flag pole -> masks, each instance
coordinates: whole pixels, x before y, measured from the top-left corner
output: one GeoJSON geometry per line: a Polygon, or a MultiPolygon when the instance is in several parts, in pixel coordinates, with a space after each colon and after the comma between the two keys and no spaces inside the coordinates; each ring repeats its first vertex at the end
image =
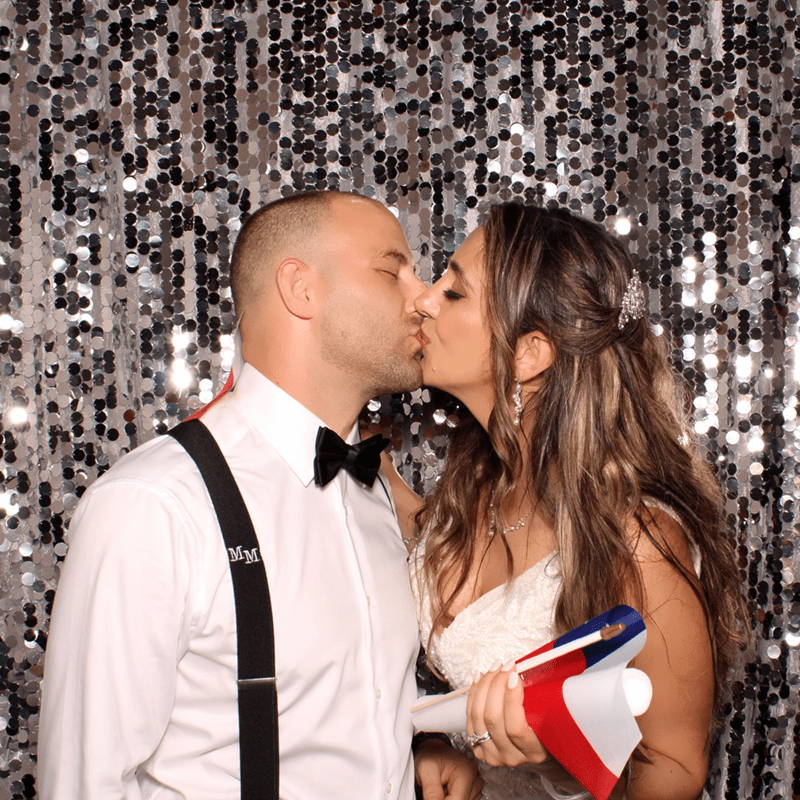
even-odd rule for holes
{"type": "Polygon", "coordinates": [[[607,641],[615,637],[624,631],[626,627],[624,623],[615,623],[599,630],[546,652],[526,659],[516,664],[516,671],[520,673],[532,669],[569,653],[600,641],[607,641]]]}

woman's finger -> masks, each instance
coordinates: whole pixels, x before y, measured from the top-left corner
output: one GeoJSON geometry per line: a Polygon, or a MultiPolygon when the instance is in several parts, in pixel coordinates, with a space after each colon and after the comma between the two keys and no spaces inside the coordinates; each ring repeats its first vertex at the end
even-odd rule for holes
{"type": "Polygon", "coordinates": [[[487,731],[483,721],[483,710],[485,705],[487,693],[496,669],[494,668],[485,674],[479,674],[473,683],[468,694],[467,703],[467,731],[468,735],[482,734],[487,731]]]}
{"type": "Polygon", "coordinates": [[[524,707],[524,686],[516,672],[511,672],[508,677],[504,699],[504,712],[505,730],[516,751],[522,754],[526,762],[540,763],[547,758],[547,752],[536,735],[527,723],[524,707]]]}
{"type": "Polygon", "coordinates": [[[509,672],[500,671],[493,675],[486,692],[482,715],[483,723],[491,736],[489,740],[477,746],[474,750],[477,757],[492,765],[500,765],[515,766],[524,761],[524,755],[511,739],[507,730],[505,702],[509,677],[509,672]]]}

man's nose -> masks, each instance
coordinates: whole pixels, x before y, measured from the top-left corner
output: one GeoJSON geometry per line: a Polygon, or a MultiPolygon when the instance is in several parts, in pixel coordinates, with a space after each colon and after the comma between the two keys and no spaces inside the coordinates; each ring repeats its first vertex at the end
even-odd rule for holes
{"type": "Polygon", "coordinates": [[[416,304],[418,297],[426,291],[428,287],[426,285],[415,273],[409,283],[407,290],[407,296],[406,311],[409,313],[420,313],[417,308],[416,304]]]}
{"type": "Polygon", "coordinates": [[[436,294],[435,287],[425,287],[423,283],[423,291],[416,297],[415,304],[416,311],[423,316],[428,317],[435,317],[438,313],[438,303],[436,300],[436,294]]]}

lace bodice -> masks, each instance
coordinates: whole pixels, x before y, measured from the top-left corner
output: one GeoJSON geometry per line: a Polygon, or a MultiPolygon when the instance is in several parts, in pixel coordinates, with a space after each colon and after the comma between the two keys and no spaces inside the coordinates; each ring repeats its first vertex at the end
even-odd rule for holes
{"type": "MultiPolygon", "coordinates": [[[[560,582],[558,557],[553,553],[507,584],[501,585],[483,595],[460,612],[446,629],[432,641],[431,659],[454,689],[469,685],[477,672],[487,672],[499,659],[504,663],[525,654],[553,638],[553,609],[560,582]]],[[[427,646],[432,624],[431,613],[431,598],[421,585],[420,571],[424,550],[421,544],[410,560],[412,590],[418,605],[420,634],[423,645],[427,646]]]]}
{"type": "MultiPolygon", "coordinates": [[[[553,615],[556,596],[561,583],[558,556],[553,553],[507,584],[499,586],[483,595],[460,612],[446,629],[431,642],[431,660],[454,689],[469,685],[477,672],[486,672],[499,661],[505,663],[537,648],[554,638],[553,615]]],[[[480,763],[481,773],[485,781],[482,800],[538,800],[551,797],[543,790],[539,777],[522,768],[493,767],[480,763]]],[[[424,541],[414,552],[409,560],[412,589],[418,606],[421,643],[427,647],[432,624],[430,596],[422,584],[420,571],[424,554],[424,541]]],[[[471,750],[459,736],[454,736],[454,744],[471,757],[471,750]]]]}

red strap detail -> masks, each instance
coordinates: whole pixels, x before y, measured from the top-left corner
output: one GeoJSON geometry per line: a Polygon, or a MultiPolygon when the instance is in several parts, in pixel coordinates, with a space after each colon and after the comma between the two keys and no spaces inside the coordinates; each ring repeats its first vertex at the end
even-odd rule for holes
{"type": "Polygon", "coordinates": [[[234,379],[233,371],[231,370],[224,385],[218,394],[207,404],[199,409],[187,418],[188,420],[201,418],[205,413],[233,387],[234,379]]]}

